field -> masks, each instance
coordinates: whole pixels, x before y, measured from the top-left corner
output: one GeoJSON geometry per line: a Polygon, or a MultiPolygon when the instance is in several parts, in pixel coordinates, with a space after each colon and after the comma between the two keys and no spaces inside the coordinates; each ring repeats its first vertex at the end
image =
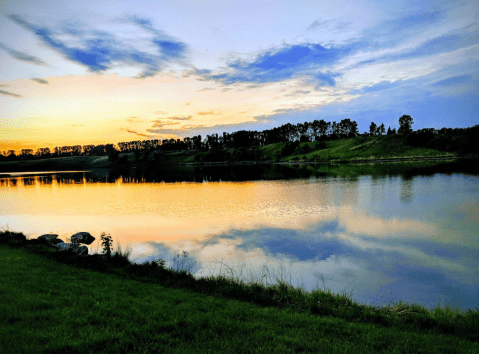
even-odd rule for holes
{"type": "Polygon", "coordinates": [[[224,277],[196,280],[186,271],[174,271],[156,263],[132,265],[120,251],[109,258],[100,255],[83,257],[61,254],[45,244],[30,241],[0,243],[0,339],[0,352],[5,353],[145,353],[149,352],[170,353],[239,353],[293,353],[297,352],[360,353],[477,353],[479,349],[479,314],[476,309],[462,314],[444,307],[429,311],[419,306],[398,303],[384,308],[356,304],[343,295],[334,295],[325,290],[305,293],[282,282],[266,288],[257,284],[242,284],[224,277]]]}

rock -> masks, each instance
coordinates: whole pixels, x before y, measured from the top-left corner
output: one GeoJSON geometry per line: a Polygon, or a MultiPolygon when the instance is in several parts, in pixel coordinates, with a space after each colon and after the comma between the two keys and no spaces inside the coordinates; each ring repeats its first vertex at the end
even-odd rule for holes
{"type": "Polygon", "coordinates": [[[87,246],[81,246],[75,251],[78,255],[83,256],[89,255],[88,254],[88,250],[87,246]]]}
{"type": "Polygon", "coordinates": [[[73,235],[72,235],[70,239],[72,243],[81,243],[86,244],[88,245],[92,243],[95,239],[90,233],[86,232],[79,232],[73,235]]]}
{"type": "Polygon", "coordinates": [[[79,243],[65,243],[63,242],[56,245],[61,251],[68,251],[70,250],[76,254],[79,255],[83,256],[84,255],[88,255],[88,248],[85,246],[80,246],[79,243]]]}
{"type": "Polygon", "coordinates": [[[58,242],[56,242],[58,235],[56,234],[46,234],[39,236],[37,239],[41,240],[45,240],[52,244],[56,244],[58,242]]]}

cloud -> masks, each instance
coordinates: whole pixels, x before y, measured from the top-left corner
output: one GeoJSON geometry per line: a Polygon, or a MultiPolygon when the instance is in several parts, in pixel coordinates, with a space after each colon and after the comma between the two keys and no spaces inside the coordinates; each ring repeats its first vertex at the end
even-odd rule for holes
{"type": "Polygon", "coordinates": [[[220,113],[216,113],[215,111],[206,111],[204,112],[197,112],[196,114],[201,116],[208,115],[220,115],[220,113]]]}
{"type": "MultiPolygon", "coordinates": [[[[451,28],[452,23],[449,18],[456,15],[449,9],[439,5],[432,9],[428,8],[416,9],[410,14],[389,20],[382,21],[363,31],[360,38],[364,49],[374,57],[358,62],[351,68],[356,68],[366,64],[392,62],[401,60],[427,57],[444,53],[449,53],[458,49],[472,46],[477,44],[477,33],[466,29],[468,22],[464,22],[464,28],[451,28]]],[[[458,20],[454,25],[463,23],[458,20]]]]}
{"type": "Polygon", "coordinates": [[[454,51],[458,49],[466,47],[470,45],[473,36],[465,34],[446,34],[426,41],[420,45],[413,49],[396,54],[386,56],[379,58],[379,61],[390,61],[407,59],[425,57],[454,51]]]}
{"type": "MultiPolygon", "coordinates": [[[[188,120],[192,119],[192,115],[188,115],[190,116],[173,116],[167,117],[167,119],[183,121],[184,120],[188,120]]],[[[173,124],[177,124],[179,123],[175,123],[173,124]]]]}
{"type": "Polygon", "coordinates": [[[432,84],[434,86],[446,87],[462,85],[472,83],[473,79],[472,75],[468,74],[466,75],[459,75],[447,78],[439,81],[432,84]]]}
{"type": "Polygon", "coordinates": [[[86,67],[93,72],[102,72],[119,65],[133,67],[140,66],[143,70],[137,77],[142,78],[152,76],[164,69],[169,63],[179,63],[183,59],[187,46],[171,37],[156,29],[149,20],[137,17],[132,17],[127,20],[127,24],[132,24],[154,36],[147,41],[146,46],[149,50],[140,49],[144,33],[138,35],[138,40],[131,40],[103,31],[92,29],[84,29],[80,26],[69,24],[52,28],[44,25],[38,26],[30,23],[17,15],[8,15],[11,20],[28,30],[32,32],[51,48],[59,53],[68,60],[75,62],[86,67]]]}
{"type": "Polygon", "coordinates": [[[313,43],[305,43],[294,45],[285,45],[280,48],[273,49],[263,52],[251,61],[237,60],[229,63],[223,73],[213,73],[210,71],[197,72],[197,74],[205,78],[222,82],[226,84],[233,84],[242,82],[247,83],[256,83],[260,84],[265,83],[276,82],[293,78],[304,78],[315,82],[319,85],[334,86],[336,82],[334,78],[340,75],[329,70],[319,70],[329,67],[345,57],[355,51],[360,47],[359,43],[355,43],[339,46],[325,47],[319,44],[313,43]]]}
{"type": "Polygon", "coordinates": [[[126,132],[130,133],[140,136],[149,138],[150,136],[140,133],[138,133],[138,132],[127,129],[120,128],[122,129],[120,130],[128,131],[126,132]]]}
{"type": "Polygon", "coordinates": [[[129,123],[133,123],[133,124],[142,122],[142,121],[139,117],[135,116],[131,116],[131,117],[126,118],[126,121],[129,123]]]}
{"type": "Polygon", "coordinates": [[[48,81],[45,80],[40,78],[33,78],[30,80],[32,80],[41,84],[48,84],[48,81]]]}
{"type": "Polygon", "coordinates": [[[349,93],[352,94],[364,94],[381,91],[396,87],[397,87],[403,83],[403,81],[402,80],[398,80],[393,82],[389,81],[382,81],[376,84],[371,85],[369,86],[365,86],[360,89],[351,90],[349,93]]]}
{"type": "Polygon", "coordinates": [[[371,49],[391,48],[425,31],[429,28],[437,28],[438,24],[445,16],[445,12],[438,10],[431,11],[430,9],[417,9],[414,13],[403,16],[381,21],[365,30],[362,33],[362,40],[371,49]]]}
{"type": "Polygon", "coordinates": [[[45,65],[47,64],[40,59],[36,57],[10,48],[1,43],[0,44],[0,49],[1,49],[7,52],[13,57],[21,61],[28,62],[38,65],[45,65]]]}
{"type": "Polygon", "coordinates": [[[333,20],[326,20],[320,21],[316,20],[307,27],[307,31],[316,30],[320,28],[321,28],[331,32],[339,32],[344,30],[348,28],[351,24],[352,23],[347,23],[339,21],[333,20]]]}
{"type": "MultiPolygon", "coordinates": [[[[167,121],[163,119],[158,119],[151,122],[153,123],[152,128],[161,128],[165,126],[176,125],[181,124],[178,122],[173,122],[167,121]]],[[[150,131],[149,129],[148,131],[150,131]]]]}
{"type": "Polygon", "coordinates": [[[24,96],[17,94],[10,92],[2,90],[0,90],[0,94],[10,96],[20,98],[24,96]]]}
{"type": "Polygon", "coordinates": [[[307,28],[307,30],[311,30],[326,26],[327,25],[331,22],[328,20],[321,21],[315,20],[314,22],[310,24],[307,28]]]}
{"type": "Polygon", "coordinates": [[[175,40],[173,38],[166,35],[161,31],[155,29],[152,23],[149,19],[142,18],[137,16],[132,16],[131,20],[142,28],[146,30],[155,35],[155,37],[151,42],[158,47],[164,58],[177,59],[182,58],[186,50],[186,44],[175,40]]]}
{"type": "MultiPolygon", "coordinates": [[[[184,125],[180,127],[177,128],[179,129],[163,129],[162,130],[163,126],[179,124],[180,123],[174,123],[166,124],[160,125],[162,124],[156,124],[149,129],[147,129],[148,132],[156,134],[177,134],[180,132],[188,131],[190,133],[185,135],[186,136],[191,136],[189,137],[196,135],[195,133],[195,129],[203,129],[204,125],[184,125]],[[156,128],[158,129],[153,129],[156,128]]],[[[207,129],[209,128],[204,128],[207,129]]]]}

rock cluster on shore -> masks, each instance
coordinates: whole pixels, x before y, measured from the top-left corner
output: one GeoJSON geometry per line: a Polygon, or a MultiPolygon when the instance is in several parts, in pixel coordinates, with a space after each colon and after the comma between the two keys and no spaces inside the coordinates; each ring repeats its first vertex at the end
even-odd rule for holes
{"type": "Polygon", "coordinates": [[[59,235],[55,234],[45,234],[38,237],[38,239],[44,240],[48,242],[63,251],[70,250],[79,255],[88,255],[88,249],[84,244],[88,245],[92,243],[95,239],[90,233],[86,232],[78,232],[70,237],[71,243],[67,243],[60,239],[57,239],[59,235]]]}

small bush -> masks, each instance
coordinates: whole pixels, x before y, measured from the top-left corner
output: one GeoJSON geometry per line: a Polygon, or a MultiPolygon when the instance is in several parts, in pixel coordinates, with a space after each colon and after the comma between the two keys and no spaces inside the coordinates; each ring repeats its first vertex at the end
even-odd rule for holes
{"type": "Polygon", "coordinates": [[[108,257],[112,256],[111,255],[112,246],[113,242],[112,238],[110,234],[105,234],[105,232],[104,231],[101,235],[102,246],[103,248],[103,253],[108,257]]]}
{"type": "Polygon", "coordinates": [[[299,147],[300,143],[299,141],[295,141],[293,142],[287,142],[286,144],[283,148],[281,152],[282,156],[286,156],[291,155],[295,152],[296,148],[299,147]]]}

